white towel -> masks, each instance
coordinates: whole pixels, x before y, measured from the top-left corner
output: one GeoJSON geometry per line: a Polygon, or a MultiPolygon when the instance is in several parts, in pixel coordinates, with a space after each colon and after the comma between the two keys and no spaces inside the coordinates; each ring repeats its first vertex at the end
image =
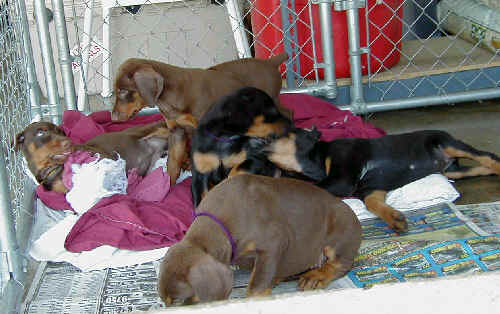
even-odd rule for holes
{"type": "MultiPolygon", "coordinates": [[[[418,180],[410,183],[402,187],[389,192],[386,197],[386,203],[392,207],[402,212],[434,205],[446,202],[452,202],[457,199],[460,195],[446,177],[440,174],[433,174],[418,180]]],[[[363,202],[358,199],[344,199],[343,201],[352,208],[360,220],[370,218],[377,217],[367,210],[363,202]]]]}

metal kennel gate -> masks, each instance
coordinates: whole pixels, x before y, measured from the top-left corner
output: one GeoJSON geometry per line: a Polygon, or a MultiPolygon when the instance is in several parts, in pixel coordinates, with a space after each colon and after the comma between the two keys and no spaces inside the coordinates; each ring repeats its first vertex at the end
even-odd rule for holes
{"type": "MultiPolygon", "coordinates": [[[[50,119],[57,123],[64,109],[77,109],[86,112],[110,108],[113,99],[112,90],[113,73],[124,60],[130,57],[152,58],[179,66],[204,67],[241,57],[266,57],[285,51],[291,56],[283,68],[284,92],[304,92],[327,98],[340,107],[359,114],[380,111],[500,97],[500,58],[498,49],[485,49],[488,32],[499,32],[478,19],[472,19],[443,5],[445,0],[152,0],[0,0],[0,70],[1,134],[3,153],[0,157],[0,223],[1,273],[2,303],[11,308],[18,300],[25,265],[21,253],[31,217],[32,186],[25,177],[21,160],[11,146],[14,135],[33,119],[50,119]],[[455,21],[461,18],[465,21],[457,27],[455,21]],[[39,89],[47,98],[40,99],[39,89]]],[[[492,1],[478,0],[490,5],[492,1]]]]}

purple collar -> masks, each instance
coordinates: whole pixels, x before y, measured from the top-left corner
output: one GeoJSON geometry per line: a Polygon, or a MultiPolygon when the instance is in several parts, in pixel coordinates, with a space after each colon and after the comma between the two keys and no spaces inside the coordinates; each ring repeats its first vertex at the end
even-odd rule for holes
{"type": "Polygon", "coordinates": [[[236,249],[236,244],[231,234],[222,221],[221,221],[215,216],[209,213],[205,212],[200,212],[202,213],[197,213],[194,215],[194,219],[195,219],[200,216],[205,216],[210,218],[220,226],[221,228],[225,233],[227,237],[230,242],[232,250],[231,255],[231,264],[234,264],[236,249]]]}
{"type": "Polygon", "coordinates": [[[229,137],[223,136],[225,137],[220,137],[212,133],[207,131],[207,134],[211,137],[215,139],[216,141],[221,142],[231,142],[235,140],[241,136],[239,135],[234,135],[229,137]]]}

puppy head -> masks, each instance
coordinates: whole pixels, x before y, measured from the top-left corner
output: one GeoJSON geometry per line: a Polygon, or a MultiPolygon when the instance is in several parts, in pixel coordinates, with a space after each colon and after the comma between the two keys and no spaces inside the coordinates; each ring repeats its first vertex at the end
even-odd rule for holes
{"type": "Polygon", "coordinates": [[[155,70],[151,64],[147,64],[144,60],[136,59],[130,59],[120,66],[114,86],[114,92],[116,96],[115,104],[112,111],[112,121],[125,121],[133,117],[143,108],[147,106],[152,107],[156,106],[160,96],[164,89],[164,78],[160,73],[155,70]]]}
{"type": "Polygon", "coordinates": [[[232,271],[227,265],[223,264],[210,255],[206,253],[200,248],[191,244],[184,240],[170,247],[162,263],[159,276],[158,289],[160,296],[167,306],[171,304],[176,300],[181,300],[186,303],[199,302],[204,302],[227,299],[232,289],[233,275],[232,271]]]}
{"type": "Polygon", "coordinates": [[[263,148],[263,152],[267,155],[268,159],[283,169],[300,173],[314,180],[319,181],[326,177],[326,171],[321,163],[314,159],[312,152],[321,135],[321,134],[314,126],[312,130],[301,129],[297,128],[291,131],[285,136],[277,138],[263,148]]]}
{"type": "Polygon", "coordinates": [[[239,134],[254,137],[259,137],[264,138],[273,135],[281,135],[286,134],[292,125],[292,121],[282,115],[271,97],[266,93],[259,89],[251,87],[244,87],[225,97],[211,107],[211,109],[204,116],[200,124],[206,123],[209,124],[209,128],[220,129],[222,124],[225,133],[232,134],[239,134]]]}
{"type": "Polygon", "coordinates": [[[62,167],[68,156],[73,150],[71,139],[65,136],[64,132],[55,125],[49,122],[34,122],[26,127],[23,131],[16,135],[14,147],[16,151],[22,151],[26,159],[29,169],[35,176],[39,182],[44,184],[47,189],[52,189],[50,184],[62,171],[62,167]]]}

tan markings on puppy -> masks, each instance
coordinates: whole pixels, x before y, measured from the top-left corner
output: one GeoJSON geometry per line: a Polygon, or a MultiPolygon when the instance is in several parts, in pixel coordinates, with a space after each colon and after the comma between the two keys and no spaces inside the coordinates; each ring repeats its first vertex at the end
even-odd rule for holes
{"type": "Polygon", "coordinates": [[[492,169],[494,173],[500,175],[500,163],[489,156],[480,156],[472,154],[468,152],[464,151],[451,147],[447,147],[442,150],[449,156],[452,157],[462,158],[466,158],[474,160],[478,162],[485,167],[492,169]]]}
{"type": "Polygon", "coordinates": [[[228,175],[228,178],[238,175],[242,174],[246,174],[249,173],[245,170],[240,169],[238,166],[232,168],[228,175]]]}
{"type": "Polygon", "coordinates": [[[247,292],[247,296],[250,297],[263,297],[271,295],[272,291],[272,288],[268,288],[264,290],[259,292],[255,292],[248,290],[247,292]]]}
{"type": "Polygon", "coordinates": [[[271,145],[271,149],[272,153],[268,157],[269,160],[276,164],[281,168],[287,170],[295,171],[300,173],[302,172],[302,168],[300,164],[296,158],[296,153],[297,149],[295,143],[296,135],[291,133],[288,137],[284,137],[277,140],[271,145]]]}
{"type": "Polygon", "coordinates": [[[281,134],[283,130],[283,125],[280,123],[265,123],[265,117],[262,115],[260,115],[255,118],[253,123],[246,133],[247,136],[260,137],[264,138],[269,136],[274,133],[277,134],[281,134]]]}
{"type": "Polygon", "coordinates": [[[197,123],[198,123],[196,119],[193,115],[189,114],[182,114],[175,120],[176,124],[182,127],[187,127],[195,129],[197,128],[197,123]]]}
{"type": "Polygon", "coordinates": [[[201,173],[208,173],[218,168],[219,167],[221,162],[216,154],[210,153],[205,153],[195,152],[193,155],[193,160],[195,169],[201,173]]]}
{"type": "Polygon", "coordinates": [[[125,114],[126,115],[126,119],[124,120],[127,120],[131,118],[137,114],[140,110],[146,106],[144,100],[138,92],[134,91],[132,94],[132,101],[125,104],[120,104],[119,106],[115,106],[121,114],[125,114]]]}
{"type": "Polygon", "coordinates": [[[68,191],[68,190],[64,184],[63,184],[62,180],[55,180],[51,187],[51,190],[60,193],[67,193],[68,191]]]}
{"type": "Polygon", "coordinates": [[[301,290],[309,290],[326,288],[332,281],[339,278],[344,275],[344,267],[340,261],[336,258],[336,254],[335,249],[328,246],[324,248],[323,253],[327,259],[324,264],[319,267],[311,270],[307,272],[300,276],[298,283],[298,288],[301,290]]]}
{"type": "Polygon", "coordinates": [[[380,190],[376,190],[364,198],[364,202],[368,210],[375,214],[387,223],[389,227],[399,233],[403,233],[407,231],[408,227],[406,219],[404,215],[400,212],[391,207],[385,203],[385,199],[387,192],[380,190]]]}
{"type": "Polygon", "coordinates": [[[464,172],[445,172],[444,175],[449,178],[452,179],[459,179],[467,177],[480,176],[487,175],[496,174],[495,170],[485,167],[480,166],[478,167],[474,167],[464,172]]]}
{"type": "Polygon", "coordinates": [[[331,167],[331,163],[332,161],[330,156],[326,157],[325,161],[325,165],[326,175],[329,175],[331,167]]]}
{"type": "Polygon", "coordinates": [[[34,143],[30,143],[27,148],[30,155],[31,155],[33,163],[35,164],[38,170],[43,169],[47,167],[52,165],[61,163],[50,158],[55,153],[62,152],[64,151],[60,148],[60,144],[54,141],[52,141],[41,147],[37,148],[34,143]]]}
{"type": "Polygon", "coordinates": [[[222,160],[223,165],[227,168],[231,168],[236,166],[240,164],[247,159],[247,156],[246,151],[241,151],[241,152],[234,154],[230,155],[226,157],[222,160]]]}
{"type": "Polygon", "coordinates": [[[165,299],[165,303],[167,306],[172,304],[173,303],[173,299],[169,296],[165,299]]]}
{"type": "Polygon", "coordinates": [[[153,137],[157,137],[168,138],[170,134],[170,130],[168,128],[162,127],[160,127],[154,131],[150,133],[144,137],[142,138],[147,139],[153,137]]]}
{"type": "Polygon", "coordinates": [[[247,242],[245,246],[244,246],[240,252],[238,252],[238,256],[242,256],[247,254],[252,253],[256,251],[256,242],[254,241],[250,241],[248,242],[247,242]]]}

